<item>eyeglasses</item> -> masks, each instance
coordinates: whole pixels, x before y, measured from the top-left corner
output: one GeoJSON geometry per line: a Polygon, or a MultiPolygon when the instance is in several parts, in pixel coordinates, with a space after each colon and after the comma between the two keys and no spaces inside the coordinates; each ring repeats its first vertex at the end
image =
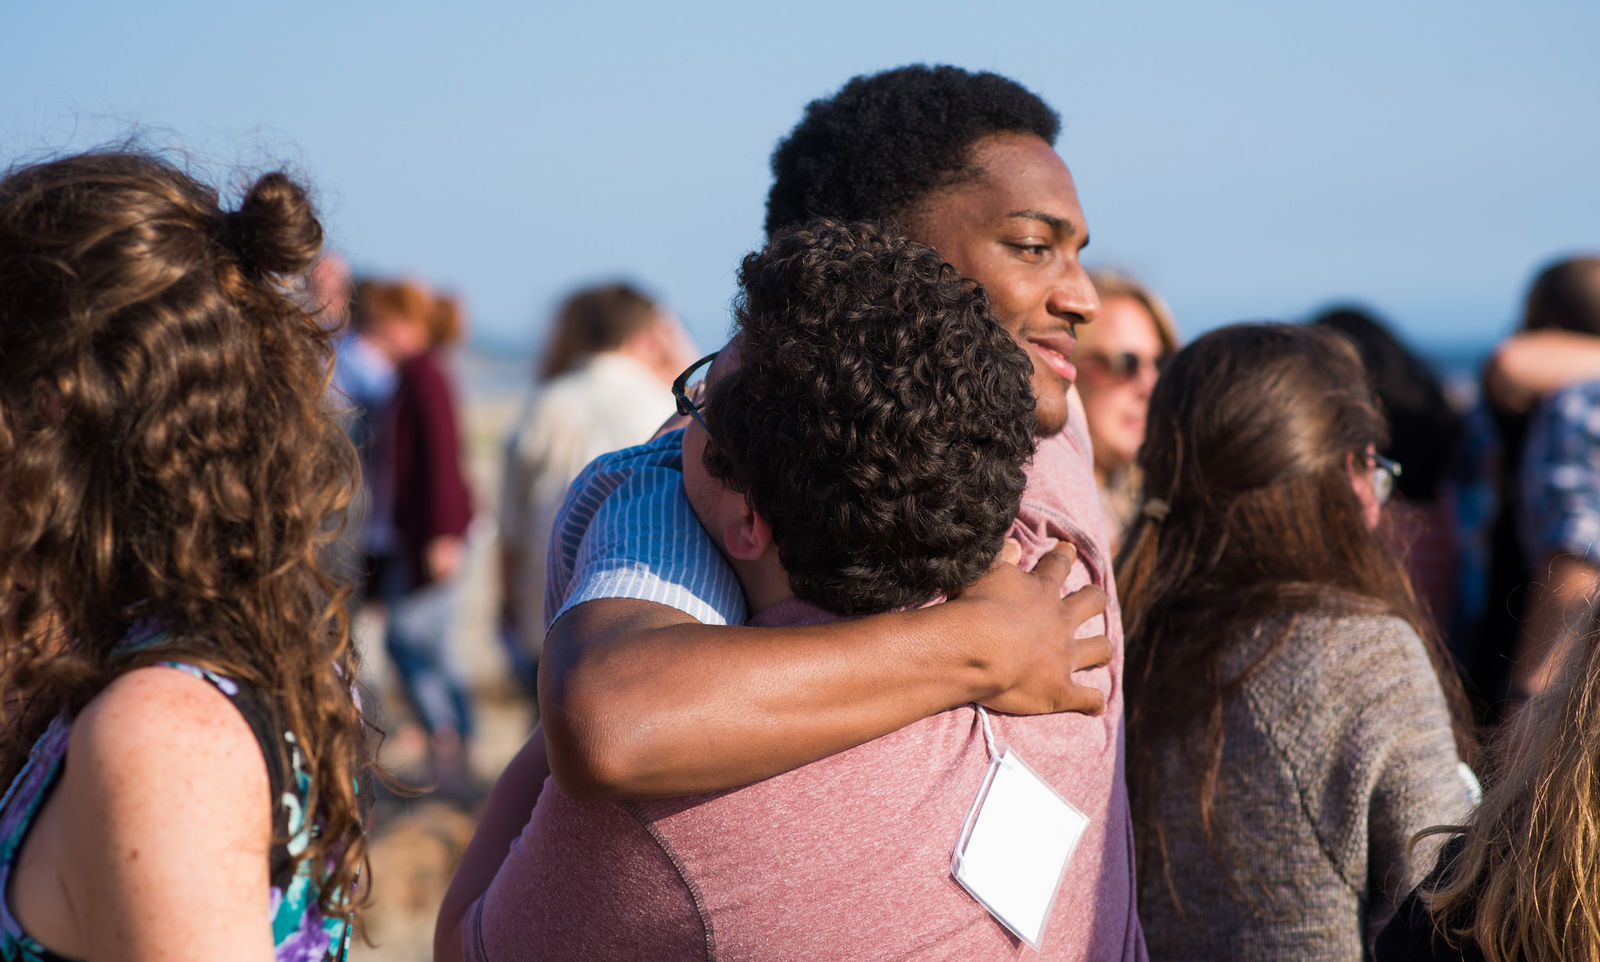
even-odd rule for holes
{"type": "Polygon", "coordinates": [[[1371,481],[1378,505],[1386,504],[1392,495],[1399,477],[1403,472],[1402,465],[1391,459],[1373,453],[1366,456],[1371,466],[1371,481]]]}
{"type": "Polygon", "coordinates": [[[1152,377],[1158,376],[1167,356],[1147,357],[1131,352],[1122,352],[1111,354],[1093,352],[1084,355],[1084,360],[1102,368],[1108,378],[1119,383],[1131,381],[1138,378],[1148,366],[1152,377]]]}
{"type": "Polygon", "coordinates": [[[701,413],[704,406],[704,377],[710,365],[717,357],[720,352],[713,352],[692,364],[675,379],[671,387],[679,415],[693,418],[709,436],[711,432],[701,413]]]}

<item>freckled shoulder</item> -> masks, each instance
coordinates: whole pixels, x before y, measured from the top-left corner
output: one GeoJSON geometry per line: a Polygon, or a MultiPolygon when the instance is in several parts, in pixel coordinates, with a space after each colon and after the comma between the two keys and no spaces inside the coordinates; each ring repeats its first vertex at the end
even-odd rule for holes
{"type": "Polygon", "coordinates": [[[176,669],[150,666],[121,676],[86,706],[74,725],[58,797],[66,809],[69,896],[85,925],[83,948],[90,958],[99,953],[186,945],[195,948],[195,957],[258,957],[257,946],[270,958],[272,942],[266,899],[272,812],[265,759],[248,722],[221,691],[205,680],[176,669]]]}
{"type": "Polygon", "coordinates": [[[156,666],[134,670],[117,679],[87,705],[73,724],[69,757],[89,755],[123,776],[138,776],[147,767],[151,776],[211,775],[207,780],[245,780],[256,784],[265,799],[266,769],[258,742],[244,716],[214,684],[175,668],[156,666]]]}

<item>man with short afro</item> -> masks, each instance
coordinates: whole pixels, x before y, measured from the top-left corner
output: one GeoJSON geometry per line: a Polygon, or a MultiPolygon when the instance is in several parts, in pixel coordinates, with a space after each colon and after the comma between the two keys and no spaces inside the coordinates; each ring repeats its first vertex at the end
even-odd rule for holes
{"type": "Polygon", "coordinates": [[[1023,543],[1025,566],[1058,540],[1078,549],[1068,587],[1097,584],[1111,596],[1104,622],[1085,629],[1105,632],[1114,650],[1109,666],[1078,674],[1106,694],[1107,711],[1096,719],[1076,716],[1058,748],[1072,763],[1074,778],[1058,790],[1091,817],[1090,830],[1067,871],[1059,902],[1076,906],[1064,927],[1050,935],[1073,943],[1067,958],[1137,960],[1147,953],[1137,919],[1130,810],[1122,772],[1122,635],[1105,524],[1095,492],[1091,451],[1071,361],[1076,325],[1095,320],[1099,300],[1078,257],[1089,236],[1070,173],[1052,147],[1060,128],[1056,114],[1035,95],[1007,77],[946,66],[912,65],[853,79],[835,94],[809,103],[801,122],[774,150],[766,222],[769,232],[812,216],[876,220],[936,249],[953,267],[986,289],[998,318],[1031,358],[1039,443],[1013,536],[1023,543]]]}
{"type": "Polygon", "coordinates": [[[975,175],[970,168],[972,146],[990,135],[1026,133],[1053,144],[1061,127],[1057,115],[1043,101],[1011,80],[992,73],[969,73],[956,67],[913,65],[851,80],[833,96],[810,102],[800,122],[770,156],[774,181],[767,198],[766,233],[819,216],[903,227],[905,216],[936,190],[975,175]]]}

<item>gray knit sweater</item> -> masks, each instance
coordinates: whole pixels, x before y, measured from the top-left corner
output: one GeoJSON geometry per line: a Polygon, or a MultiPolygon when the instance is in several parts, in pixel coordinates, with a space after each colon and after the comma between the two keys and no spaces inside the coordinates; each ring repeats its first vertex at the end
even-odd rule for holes
{"type": "MultiPolygon", "coordinates": [[[[1151,960],[1358,960],[1369,956],[1370,936],[1432,864],[1433,850],[1419,848],[1410,861],[1405,853],[1410,836],[1422,827],[1461,820],[1470,809],[1470,790],[1458,762],[1446,705],[1418,635],[1402,620],[1376,616],[1330,618],[1302,615],[1289,638],[1224,711],[1225,740],[1215,817],[1216,841],[1233,873],[1232,883],[1207,846],[1193,789],[1195,768],[1187,745],[1160,746],[1162,799],[1171,890],[1158,862],[1139,866],[1140,917],[1151,960]]],[[[1240,640],[1226,667],[1235,672],[1260,652],[1282,620],[1240,640]]]]}

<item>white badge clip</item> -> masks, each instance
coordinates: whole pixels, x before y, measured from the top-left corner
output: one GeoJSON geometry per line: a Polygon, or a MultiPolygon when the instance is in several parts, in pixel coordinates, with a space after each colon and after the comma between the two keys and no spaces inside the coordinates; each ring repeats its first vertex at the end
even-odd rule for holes
{"type": "Polygon", "coordinates": [[[991,764],[964,826],[951,861],[954,878],[1005,927],[1033,949],[1038,950],[1068,863],[1090,819],[1053,789],[1011,750],[997,754],[986,711],[978,707],[991,764]]]}

